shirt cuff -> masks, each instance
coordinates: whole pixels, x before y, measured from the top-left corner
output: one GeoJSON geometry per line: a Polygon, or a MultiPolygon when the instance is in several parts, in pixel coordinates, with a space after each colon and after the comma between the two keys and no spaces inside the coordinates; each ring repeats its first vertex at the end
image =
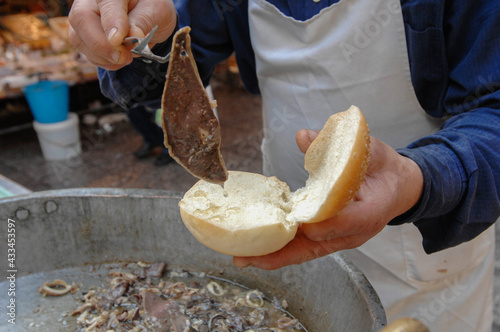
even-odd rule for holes
{"type": "Polygon", "coordinates": [[[425,212],[425,207],[429,201],[431,192],[429,189],[431,186],[431,176],[427,167],[425,167],[425,164],[420,154],[416,153],[410,149],[398,149],[397,152],[401,155],[405,157],[409,158],[416,162],[420,168],[423,174],[423,179],[424,181],[422,193],[418,202],[409,210],[401,215],[397,216],[388,223],[390,225],[401,225],[407,223],[412,223],[418,220],[424,216],[425,212]]]}

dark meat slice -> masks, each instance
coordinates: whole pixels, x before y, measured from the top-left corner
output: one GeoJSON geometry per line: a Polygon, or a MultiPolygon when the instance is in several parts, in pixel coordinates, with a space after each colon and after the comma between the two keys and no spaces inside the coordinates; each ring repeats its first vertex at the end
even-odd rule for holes
{"type": "Polygon", "coordinates": [[[123,282],[116,285],[112,288],[108,290],[97,298],[97,302],[96,305],[101,308],[108,308],[113,305],[116,300],[120,297],[124,295],[128,288],[129,284],[125,282],[123,282]]]}
{"type": "Polygon", "coordinates": [[[147,267],[145,267],[136,272],[137,276],[142,279],[145,279],[149,277],[154,278],[161,278],[166,267],[166,264],[162,262],[159,263],[155,263],[147,267]]]}
{"type": "Polygon", "coordinates": [[[210,101],[201,81],[191,50],[190,27],[183,27],[174,36],[169,67],[162,102],[162,123],[165,136],[165,146],[169,148],[170,155],[193,175],[198,178],[215,183],[222,183],[227,180],[228,174],[220,150],[221,136],[219,123],[213,112],[210,101]]]}
{"type": "Polygon", "coordinates": [[[147,318],[154,326],[159,327],[156,331],[166,331],[183,332],[188,325],[188,319],[185,315],[181,313],[180,309],[176,301],[171,299],[165,300],[155,293],[145,290],[141,292],[143,307],[147,318]]]}
{"type": "Polygon", "coordinates": [[[163,275],[163,272],[166,267],[166,264],[162,262],[158,263],[156,263],[146,268],[145,267],[146,273],[146,277],[159,278],[163,275]]]}

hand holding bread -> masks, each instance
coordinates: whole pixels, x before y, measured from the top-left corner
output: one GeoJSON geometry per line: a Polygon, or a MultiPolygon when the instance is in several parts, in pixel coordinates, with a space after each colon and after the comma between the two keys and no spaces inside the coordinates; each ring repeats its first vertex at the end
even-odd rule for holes
{"type": "MultiPolygon", "coordinates": [[[[391,147],[372,136],[370,142],[371,153],[369,166],[363,183],[350,204],[337,215],[322,222],[310,224],[306,223],[302,224],[293,240],[280,250],[264,256],[246,257],[233,257],[233,263],[239,267],[246,267],[251,266],[267,270],[271,270],[294,264],[298,264],[318,258],[341,250],[354,248],[363,244],[373,237],[385,227],[389,221],[410,209],[418,202],[423,188],[423,177],[419,166],[412,160],[400,155],[391,147]]],[[[314,137],[314,132],[301,131],[297,136],[298,145],[304,152],[314,137]]]]}
{"type": "Polygon", "coordinates": [[[179,204],[183,221],[192,234],[202,243],[211,248],[222,253],[235,256],[257,256],[269,254],[282,248],[294,238],[301,223],[316,223],[335,216],[351,201],[363,181],[368,164],[369,154],[369,136],[368,127],[361,111],[354,106],[348,110],[331,116],[318,136],[308,149],[305,158],[305,167],[309,174],[306,186],[292,193],[286,184],[273,177],[265,177],[259,174],[240,172],[231,172],[223,187],[201,180],[189,190],[179,204]]]}

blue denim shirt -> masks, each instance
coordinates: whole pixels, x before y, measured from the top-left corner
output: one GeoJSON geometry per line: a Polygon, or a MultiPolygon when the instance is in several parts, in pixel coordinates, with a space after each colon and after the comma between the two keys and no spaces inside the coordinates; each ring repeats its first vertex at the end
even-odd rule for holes
{"type": "MultiPolygon", "coordinates": [[[[413,222],[421,232],[425,251],[431,253],[451,247],[472,239],[492,225],[500,215],[500,38],[498,32],[500,17],[500,0],[401,0],[412,80],[420,104],[431,116],[448,118],[439,132],[416,141],[397,152],[414,160],[420,167],[424,176],[424,192],[418,204],[408,212],[390,221],[391,225],[413,222]]],[[[255,69],[255,59],[249,35],[247,0],[177,0],[176,4],[180,26],[192,26],[193,51],[202,80],[206,85],[216,65],[235,51],[242,81],[249,92],[259,93],[255,69]]],[[[150,64],[136,58],[132,64],[116,72],[100,70],[101,89],[106,96],[125,107],[161,98],[167,65],[150,64]]],[[[286,0],[268,0],[285,14],[299,20],[305,20],[319,13],[321,9],[338,1],[286,0]]],[[[171,40],[153,47],[154,53],[165,54],[170,50],[171,40]]]]}

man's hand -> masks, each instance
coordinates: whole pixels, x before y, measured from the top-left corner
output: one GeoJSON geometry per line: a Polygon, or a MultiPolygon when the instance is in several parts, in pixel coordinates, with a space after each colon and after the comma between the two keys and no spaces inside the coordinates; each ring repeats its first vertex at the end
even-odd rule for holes
{"type": "MultiPolygon", "coordinates": [[[[289,265],[303,263],[341,250],[354,248],[363,244],[382,230],[393,218],[406,212],[418,202],[423,189],[423,177],[420,169],[414,161],[400,155],[391,147],[376,138],[370,137],[371,153],[370,162],[364,182],[351,203],[335,217],[318,223],[310,224],[302,224],[293,240],[280,250],[264,256],[250,257],[233,257],[233,263],[239,267],[251,266],[268,270],[276,269],[289,265]]],[[[314,131],[302,130],[297,133],[297,144],[304,153],[318,134],[314,131]]]]}
{"type": "Polygon", "coordinates": [[[172,0],[74,0],[69,17],[70,27],[69,32],[70,40],[77,50],[86,56],[91,63],[109,70],[117,70],[130,63],[133,57],[130,50],[121,45],[125,37],[129,36],[144,37],[157,24],[158,28],[151,43],[155,44],[165,40],[171,35],[175,27],[177,18],[172,0]]]}

